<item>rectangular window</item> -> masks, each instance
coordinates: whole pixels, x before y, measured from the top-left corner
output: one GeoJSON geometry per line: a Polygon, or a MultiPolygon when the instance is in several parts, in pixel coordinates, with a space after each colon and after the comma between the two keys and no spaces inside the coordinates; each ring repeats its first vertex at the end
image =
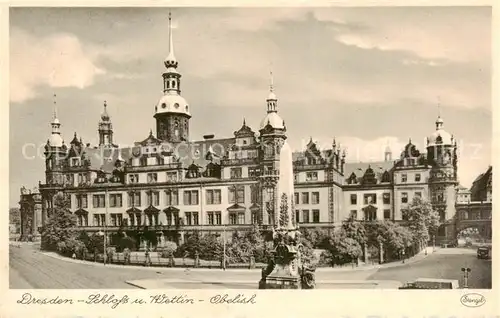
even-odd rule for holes
{"type": "Polygon", "coordinates": [[[406,181],[407,183],[407,174],[402,174],[401,177],[401,182],[405,183],[406,181]]]}
{"type": "Polygon", "coordinates": [[[391,202],[390,197],[390,193],[384,193],[383,196],[383,204],[390,204],[391,202]]]}
{"type": "Polygon", "coordinates": [[[300,211],[298,210],[296,210],[295,213],[296,222],[297,224],[300,223],[300,211]]]}
{"type": "Polygon", "coordinates": [[[193,212],[192,215],[193,221],[193,225],[199,225],[199,213],[197,212],[193,212]]]}
{"type": "Polygon", "coordinates": [[[248,171],[249,177],[254,177],[258,176],[257,171],[256,173],[256,168],[250,167],[249,166],[248,171]]]}
{"type": "Polygon", "coordinates": [[[376,194],[364,194],[364,204],[367,205],[372,204],[376,204],[376,194]]]}
{"type": "Polygon", "coordinates": [[[192,216],[191,212],[185,212],[185,217],[186,225],[192,225],[192,216]]]}
{"type": "Polygon", "coordinates": [[[167,206],[171,206],[178,205],[178,191],[176,190],[167,190],[166,193],[166,204],[167,206]]]}
{"type": "Polygon", "coordinates": [[[258,212],[253,211],[251,214],[251,224],[258,224],[258,212]]]}
{"type": "Polygon", "coordinates": [[[214,212],[207,212],[207,224],[210,225],[214,225],[214,212]]]}
{"type": "Polygon", "coordinates": [[[416,175],[415,173],[415,182],[420,182],[421,180],[421,174],[417,173],[416,175]]]}
{"type": "Polygon", "coordinates": [[[174,172],[168,171],[170,172],[166,172],[166,181],[169,182],[175,182],[179,181],[177,179],[177,173],[175,170],[174,172]]]}
{"type": "Polygon", "coordinates": [[[237,215],[235,213],[231,213],[230,215],[229,213],[229,224],[233,225],[237,224],[237,215]]]}
{"type": "Polygon", "coordinates": [[[184,193],[184,205],[197,205],[199,204],[198,195],[198,190],[185,190],[184,193]]]}
{"type": "Polygon", "coordinates": [[[214,190],[206,190],[206,203],[209,204],[221,204],[221,191],[220,189],[216,189],[214,190]]]}
{"type": "Polygon", "coordinates": [[[320,211],[318,210],[312,210],[313,216],[313,223],[319,223],[320,221],[320,211]]]}
{"type": "Polygon", "coordinates": [[[350,213],[350,218],[354,219],[352,220],[357,220],[357,210],[351,210],[350,213]]]}
{"type": "Polygon", "coordinates": [[[299,204],[299,193],[295,192],[297,193],[294,193],[294,196],[295,204],[299,204]]]}
{"type": "Polygon", "coordinates": [[[408,203],[408,193],[404,192],[402,192],[401,195],[401,203],[408,203]]]}
{"type": "Polygon", "coordinates": [[[357,194],[352,194],[351,193],[350,198],[351,205],[357,205],[357,194]]]}
{"type": "Polygon", "coordinates": [[[238,179],[242,178],[242,168],[240,167],[238,168],[231,168],[230,171],[230,178],[233,179],[238,179]]]}
{"type": "Polygon", "coordinates": [[[131,207],[141,206],[141,193],[139,192],[131,192],[133,193],[129,193],[128,199],[129,197],[128,204],[129,202],[128,206],[131,207]]]}
{"type": "Polygon", "coordinates": [[[319,194],[320,196],[319,192],[312,192],[312,204],[319,204],[319,194]]]}
{"type": "Polygon", "coordinates": [[[159,206],[159,192],[155,191],[151,191],[147,193],[147,205],[150,206],[159,206]]]}
{"type": "Polygon", "coordinates": [[[238,216],[238,224],[245,224],[245,214],[243,213],[239,213],[238,216]]]}
{"type": "Polygon", "coordinates": [[[251,203],[260,203],[259,201],[260,195],[259,186],[255,184],[253,186],[252,184],[250,191],[251,189],[251,203]]]}
{"type": "Polygon", "coordinates": [[[77,205],[78,208],[88,208],[87,195],[88,194],[83,194],[81,195],[76,195],[77,205]]]}
{"type": "Polygon", "coordinates": [[[148,173],[147,176],[148,183],[156,183],[158,178],[157,173],[148,173]]]}
{"type": "Polygon", "coordinates": [[[297,183],[299,179],[298,178],[298,173],[294,173],[294,183],[297,183]]]}
{"type": "Polygon", "coordinates": [[[386,220],[390,220],[391,218],[391,210],[389,209],[384,209],[384,219],[386,220]]]}
{"type": "Polygon", "coordinates": [[[244,186],[235,186],[229,188],[229,203],[244,203],[245,201],[244,195],[245,196],[244,190],[244,186]]]}
{"type": "Polygon", "coordinates": [[[306,181],[317,181],[318,179],[318,172],[307,172],[306,175],[306,181]]]}
{"type": "Polygon", "coordinates": [[[215,217],[216,225],[221,225],[222,223],[221,214],[220,210],[219,212],[215,212],[215,217]]]}
{"type": "Polygon", "coordinates": [[[139,181],[139,175],[137,174],[129,174],[129,183],[138,183],[139,181]]]}
{"type": "Polygon", "coordinates": [[[309,210],[304,210],[302,211],[303,217],[303,223],[309,223],[309,210]]]}
{"type": "Polygon", "coordinates": [[[307,192],[303,192],[302,195],[302,204],[309,204],[309,193],[307,192]]]}
{"type": "Polygon", "coordinates": [[[94,195],[93,198],[93,207],[96,208],[100,208],[105,207],[105,195],[103,194],[101,195],[94,195]]]}
{"type": "Polygon", "coordinates": [[[122,207],[122,194],[110,194],[110,207],[122,207]]]}

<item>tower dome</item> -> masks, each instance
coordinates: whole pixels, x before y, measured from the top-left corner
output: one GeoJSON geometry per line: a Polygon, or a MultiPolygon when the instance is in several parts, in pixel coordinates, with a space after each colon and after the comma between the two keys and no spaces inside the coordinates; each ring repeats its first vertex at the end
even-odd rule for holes
{"type": "Polygon", "coordinates": [[[107,103],[108,102],[104,101],[104,109],[101,115],[102,122],[103,121],[109,121],[110,119],[110,117],[107,111],[107,103]]]}
{"type": "Polygon", "coordinates": [[[428,137],[428,141],[427,146],[446,145],[452,145],[454,141],[452,135],[443,129],[444,120],[439,116],[438,117],[436,121],[436,130],[428,137]]]}
{"type": "Polygon", "coordinates": [[[261,121],[260,125],[260,129],[263,129],[268,125],[275,129],[284,129],[285,127],[283,119],[275,112],[272,112],[267,114],[265,118],[261,121]]]}
{"type": "Polygon", "coordinates": [[[182,96],[174,94],[169,94],[167,93],[161,97],[156,106],[156,114],[167,113],[178,113],[187,115],[191,117],[189,110],[189,106],[186,100],[182,96]]]}

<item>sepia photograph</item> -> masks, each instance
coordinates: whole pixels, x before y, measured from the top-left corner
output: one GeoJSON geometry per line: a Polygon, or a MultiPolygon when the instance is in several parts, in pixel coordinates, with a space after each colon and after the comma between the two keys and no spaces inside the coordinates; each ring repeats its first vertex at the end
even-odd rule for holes
{"type": "Polygon", "coordinates": [[[222,290],[311,289],[492,289],[492,9],[486,6],[331,7],[9,7],[9,289],[218,289],[222,290]]]}

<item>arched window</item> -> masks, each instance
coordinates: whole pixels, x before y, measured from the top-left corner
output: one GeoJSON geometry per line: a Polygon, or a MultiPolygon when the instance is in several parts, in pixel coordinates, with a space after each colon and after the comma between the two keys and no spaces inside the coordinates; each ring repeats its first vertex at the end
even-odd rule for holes
{"type": "Polygon", "coordinates": [[[169,88],[170,88],[170,81],[167,81],[166,83],[166,87],[169,88]]]}
{"type": "Polygon", "coordinates": [[[173,80],[172,83],[172,88],[175,88],[176,86],[175,80],[173,80]]]}

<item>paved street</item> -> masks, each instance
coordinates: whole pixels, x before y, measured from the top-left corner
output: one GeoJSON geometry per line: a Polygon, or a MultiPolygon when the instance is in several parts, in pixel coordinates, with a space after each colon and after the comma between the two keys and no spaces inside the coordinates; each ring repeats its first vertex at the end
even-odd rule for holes
{"type": "MultiPolygon", "coordinates": [[[[222,288],[255,289],[260,278],[260,271],[230,270],[225,271],[217,270],[176,270],[157,268],[104,267],[100,265],[75,263],[54,258],[40,253],[35,247],[23,245],[19,248],[11,246],[9,250],[10,260],[10,288],[63,288],[76,289],[80,288],[97,289],[114,288],[119,289],[135,288],[126,282],[139,281],[142,288],[166,288],[193,289],[206,288],[211,289],[222,288]]],[[[459,269],[463,266],[471,267],[472,271],[469,281],[469,288],[491,288],[491,261],[476,259],[475,250],[457,249],[444,249],[416,263],[398,267],[379,269],[348,271],[320,271],[316,273],[318,288],[356,288],[360,289],[381,288],[395,288],[394,281],[405,282],[421,277],[433,278],[459,279],[462,286],[462,275],[459,269]]]]}

